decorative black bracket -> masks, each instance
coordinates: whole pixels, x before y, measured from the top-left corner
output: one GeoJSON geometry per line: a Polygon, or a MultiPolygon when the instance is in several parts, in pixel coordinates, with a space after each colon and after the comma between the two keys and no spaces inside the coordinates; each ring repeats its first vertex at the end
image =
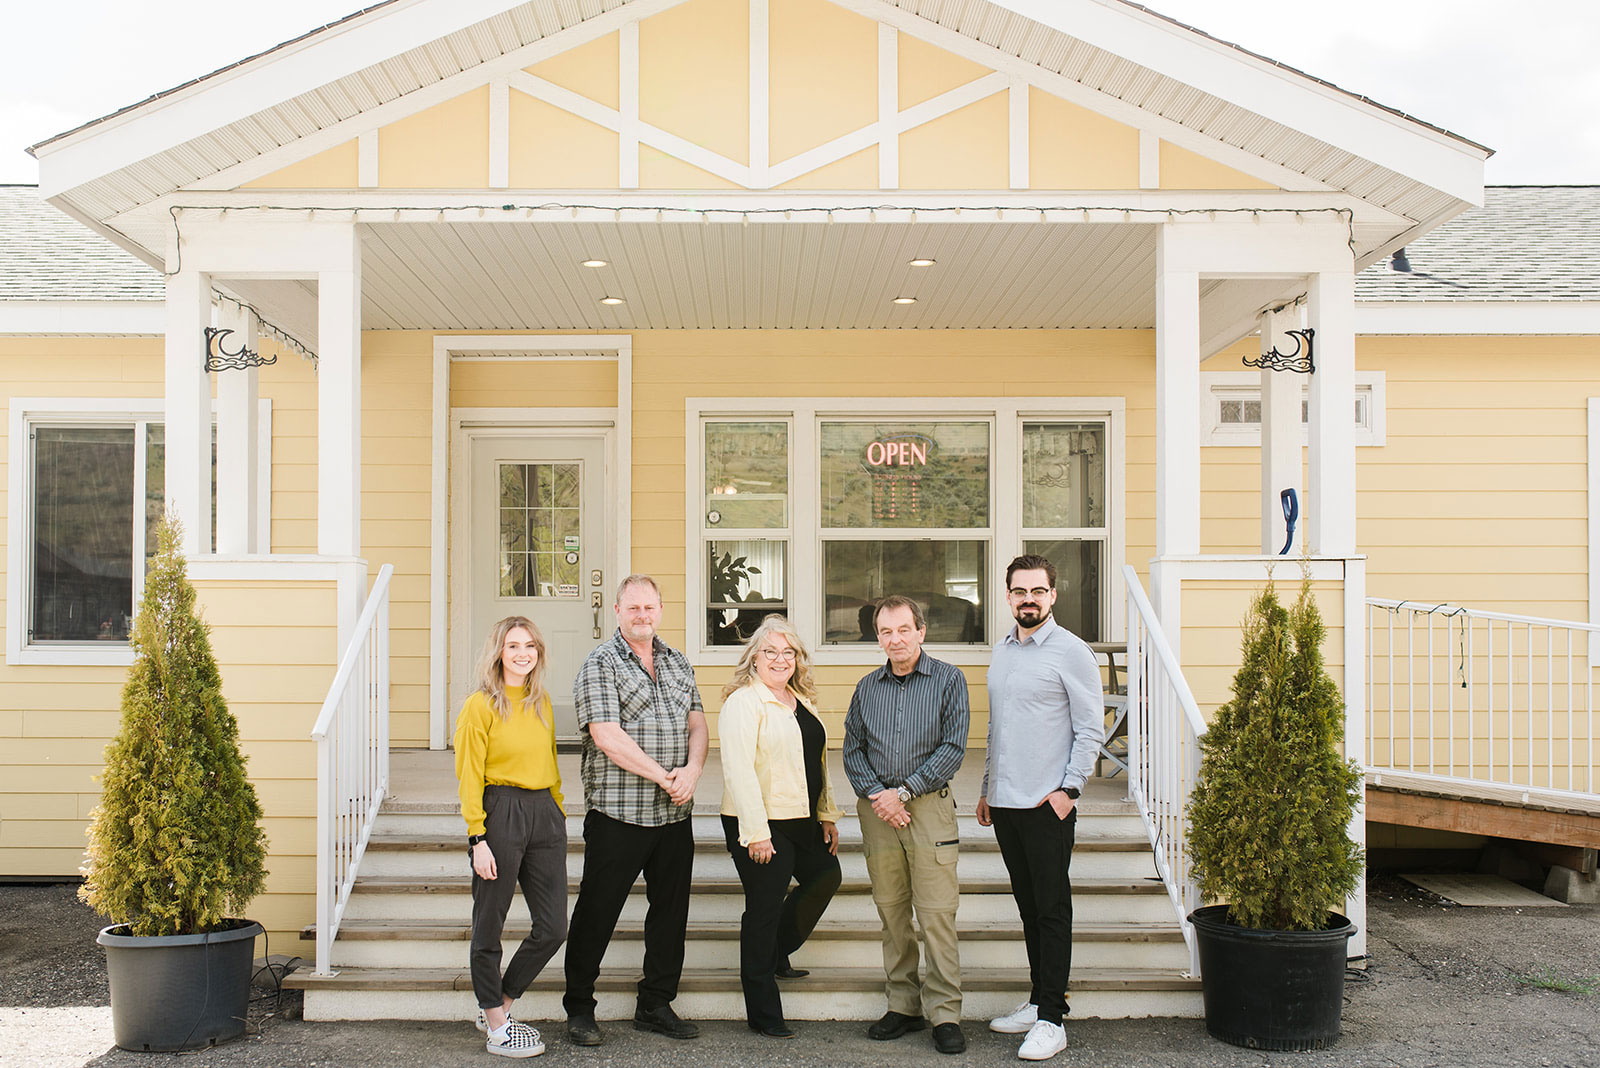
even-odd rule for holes
{"type": "Polygon", "coordinates": [[[203,329],[206,342],[205,370],[209,372],[218,372],[228,370],[242,370],[275,364],[278,360],[276,355],[269,358],[261,358],[257,351],[247,349],[242,343],[236,351],[229,352],[223,348],[223,339],[235,331],[231,329],[207,327],[203,329]]]}
{"type": "Polygon", "coordinates": [[[1309,374],[1314,373],[1313,352],[1313,341],[1314,329],[1308,328],[1302,330],[1286,330],[1288,336],[1296,338],[1297,344],[1296,349],[1289,353],[1280,353],[1275,347],[1257,359],[1243,356],[1242,361],[1247,366],[1276,371],[1288,371],[1296,373],[1309,374]]]}

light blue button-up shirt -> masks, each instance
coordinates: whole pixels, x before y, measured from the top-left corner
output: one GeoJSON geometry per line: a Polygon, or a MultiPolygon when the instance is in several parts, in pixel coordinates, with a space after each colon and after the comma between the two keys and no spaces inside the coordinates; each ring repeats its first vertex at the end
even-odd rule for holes
{"type": "Polygon", "coordinates": [[[1015,627],[995,646],[987,678],[990,713],[983,793],[991,807],[1032,809],[1056,789],[1083,788],[1104,739],[1104,707],[1099,668],[1093,650],[1083,641],[1048,617],[1034,633],[1019,641],[1015,627]]]}

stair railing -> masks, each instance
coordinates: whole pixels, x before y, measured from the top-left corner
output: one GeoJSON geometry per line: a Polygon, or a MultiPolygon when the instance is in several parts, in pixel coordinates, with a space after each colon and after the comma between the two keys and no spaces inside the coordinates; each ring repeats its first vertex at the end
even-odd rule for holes
{"type": "Polygon", "coordinates": [[[1193,695],[1134,568],[1123,567],[1128,596],[1127,719],[1129,796],[1137,807],[1153,849],[1156,869],[1162,880],[1189,949],[1191,974],[1199,975],[1195,935],[1187,915],[1203,903],[1188,848],[1186,808],[1200,767],[1200,739],[1207,729],[1193,695]]]}
{"type": "Polygon", "coordinates": [[[389,705],[390,701],[389,592],[394,566],[386,564],[381,568],[338,667],[311,735],[318,754],[316,975],[332,975],[331,950],[379,809],[389,788],[389,705]]]}

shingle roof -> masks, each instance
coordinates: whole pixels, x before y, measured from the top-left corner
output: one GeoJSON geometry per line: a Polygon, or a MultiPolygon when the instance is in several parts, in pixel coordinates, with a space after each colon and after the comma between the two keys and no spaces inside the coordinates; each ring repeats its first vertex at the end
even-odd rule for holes
{"type": "Polygon", "coordinates": [[[53,301],[80,301],[164,300],[164,281],[157,271],[44,201],[34,185],[0,185],[0,300],[53,301]]]}
{"type": "Polygon", "coordinates": [[[1403,250],[1411,270],[1396,270],[1392,260],[1374,264],[1357,277],[1357,301],[1600,301],[1600,186],[1493,186],[1485,188],[1485,205],[1450,220],[1403,250]]]}

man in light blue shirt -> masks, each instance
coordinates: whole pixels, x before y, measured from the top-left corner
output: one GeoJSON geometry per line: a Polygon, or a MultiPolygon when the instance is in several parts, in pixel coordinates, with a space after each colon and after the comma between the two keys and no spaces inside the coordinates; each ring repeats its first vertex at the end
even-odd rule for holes
{"type": "Polygon", "coordinates": [[[1104,709],[1098,664],[1089,645],[1054,622],[1056,569],[1046,557],[1023,554],[1007,567],[1007,597],[1017,624],[995,647],[987,679],[990,713],[984,784],[977,805],[978,823],[994,827],[1022,921],[1033,986],[1028,1000],[989,1024],[994,1032],[1027,1034],[1017,1056],[1029,1060],[1047,1060],[1065,1048],[1064,1018],[1071,957],[1072,907],[1069,868],[1075,836],[1076,804],[1104,738],[1104,709]]]}

